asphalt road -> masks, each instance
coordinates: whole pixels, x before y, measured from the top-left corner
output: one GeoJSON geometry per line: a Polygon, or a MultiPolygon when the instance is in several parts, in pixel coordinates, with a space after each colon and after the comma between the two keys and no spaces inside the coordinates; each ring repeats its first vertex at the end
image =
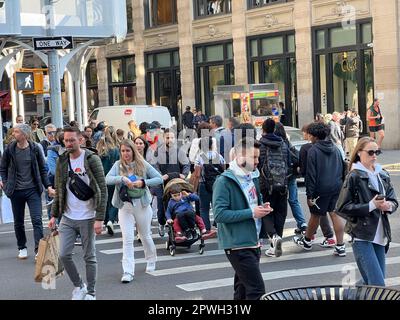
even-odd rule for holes
{"type": "MultiPolygon", "coordinates": [[[[117,231],[113,238],[106,234],[97,237],[98,278],[97,283],[97,299],[150,299],[155,300],[186,299],[203,300],[232,299],[233,289],[233,270],[222,251],[218,249],[216,239],[207,240],[204,255],[198,254],[198,242],[191,249],[181,248],[177,249],[176,255],[171,257],[165,247],[165,240],[158,236],[154,221],[153,233],[158,255],[157,271],[152,274],[146,274],[144,256],[141,245],[135,241],[135,256],[137,260],[135,279],[129,284],[120,284],[121,273],[122,244],[121,233],[117,231]]],[[[263,256],[261,262],[261,271],[263,275],[267,292],[284,288],[315,285],[340,284],[354,278],[359,279],[360,275],[354,268],[354,258],[350,246],[347,242],[347,257],[338,257],[333,255],[333,249],[324,249],[315,244],[312,251],[306,252],[295,246],[292,239],[295,222],[289,210],[284,235],[283,255],[279,258],[270,258],[263,256]]],[[[35,283],[33,277],[35,264],[32,252],[32,233],[28,215],[26,215],[29,259],[22,261],[17,259],[16,242],[12,224],[0,224],[0,299],[11,299],[26,300],[70,299],[73,287],[66,275],[57,278],[55,289],[44,289],[40,283],[35,283]]],[[[400,218],[398,212],[390,217],[393,239],[392,245],[387,257],[387,285],[400,290],[400,276],[399,272],[400,254],[400,218]]],[[[400,151],[386,152],[386,157],[382,157],[381,163],[395,163],[400,151]]],[[[74,257],[80,271],[84,273],[84,266],[80,247],[76,247],[74,257]]],[[[400,194],[400,172],[391,172],[392,181],[398,194],[400,194]]],[[[299,195],[303,208],[306,208],[304,187],[300,187],[299,195]]],[[[319,231],[317,241],[323,239],[319,231]]],[[[306,217],[310,216],[306,209],[306,217]]]]}

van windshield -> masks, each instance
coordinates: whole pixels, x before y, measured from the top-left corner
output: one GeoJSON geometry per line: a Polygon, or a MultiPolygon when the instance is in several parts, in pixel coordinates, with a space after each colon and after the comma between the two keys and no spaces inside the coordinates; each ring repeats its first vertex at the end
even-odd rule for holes
{"type": "Polygon", "coordinates": [[[90,116],[89,121],[96,120],[97,120],[97,115],[98,117],[99,110],[94,110],[90,116]]]}

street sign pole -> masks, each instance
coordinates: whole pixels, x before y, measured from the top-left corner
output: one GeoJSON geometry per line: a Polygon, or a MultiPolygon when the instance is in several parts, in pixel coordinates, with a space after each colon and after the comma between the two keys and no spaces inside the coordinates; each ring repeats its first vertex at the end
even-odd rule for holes
{"type": "MultiPolygon", "coordinates": [[[[56,49],[55,48],[48,52],[48,68],[49,72],[50,92],[51,113],[52,123],[58,128],[63,128],[62,103],[61,95],[60,78],[59,73],[60,75],[59,57],[56,49]]],[[[47,30],[47,36],[54,36],[54,31],[55,21],[53,4],[53,0],[46,0],[45,2],[49,9],[46,14],[47,30]]]]}
{"type": "Polygon", "coordinates": [[[60,81],[59,72],[60,74],[59,67],[59,57],[56,50],[52,49],[48,54],[49,68],[50,95],[51,111],[52,122],[58,129],[63,127],[62,105],[61,92],[60,81]]]}

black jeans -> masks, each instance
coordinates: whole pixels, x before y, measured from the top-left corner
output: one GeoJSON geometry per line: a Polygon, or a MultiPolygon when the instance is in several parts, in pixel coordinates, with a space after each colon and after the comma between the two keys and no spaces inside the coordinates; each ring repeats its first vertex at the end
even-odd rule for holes
{"type": "Polygon", "coordinates": [[[279,192],[273,192],[271,195],[267,194],[263,194],[263,198],[264,202],[270,202],[270,206],[273,208],[273,212],[266,216],[262,218],[262,229],[260,234],[260,238],[266,238],[271,237],[276,234],[282,237],[283,235],[284,226],[287,214],[287,201],[288,195],[287,193],[283,194],[279,192]]]}
{"type": "Polygon", "coordinates": [[[163,200],[163,186],[161,185],[162,186],[158,186],[151,188],[151,194],[156,196],[157,200],[157,215],[158,221],[160,225],[165,225],[166,223],[165,210],[163,200]]]}
{"type": "Polygon", "coordinates": [[[195,226],[195,213],[190,211],[184,211],[186,212],[181,212],[176,214],[176,216],[179,222],[179,224],[182,229],[182,230],[186,231],[189,229],[193,229],[195,226]]]}
{"type": "Polygon", "coordinates": [[[31,189],[19,190],[15,190],[13,194],[10,198],[11,201],[14,219],[14,227],[15,233],[17,240],[18,249],[20,250],[26,248],[26,244],[27,240],[26,238],[24,222],[25,212],[25,205],[27,202],[29,209],[34,232],[35,252],[37,252],[39,242],[43,237],[42,213],[42,209],[41,196],[36,188],[29,188],[31,189]]]}
{"type": "Polygon", "coordinates": [[[234,300],[259,300],[264,293],[265,295],[265,285],[260,271],[259,264],[261,253],[261,248],[255,248],[253,249],[225,250],[226,255],[232,266],[235,271],[234,282],[234,300]]]}

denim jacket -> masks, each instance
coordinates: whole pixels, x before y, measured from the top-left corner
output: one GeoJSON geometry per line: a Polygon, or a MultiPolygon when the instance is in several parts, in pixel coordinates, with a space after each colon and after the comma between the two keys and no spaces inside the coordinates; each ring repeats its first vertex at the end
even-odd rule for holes
{"type": "MultiPolygon", "coordinates": [[[[142,198],[140,198],[141,203],[143,208],[144,207],[148,206],[151,202],[152,197],[148,188],[154,186],[161,185],[163,182],[161,174],[147,162],[144,160],[145,166],[145,177],[137,177],[143,179],[144,179],[146,191],[142,198]]],[[[123,176],[120,175],[120,160],[117,160],[106,176],[106,181],[107,185],[115,185],[115,188],[112,200],[112,205],[116,208],[120,209],[123,207],[124,203],[119,196],[120,187],[123,182],[122,181],[123,176]]]]}

